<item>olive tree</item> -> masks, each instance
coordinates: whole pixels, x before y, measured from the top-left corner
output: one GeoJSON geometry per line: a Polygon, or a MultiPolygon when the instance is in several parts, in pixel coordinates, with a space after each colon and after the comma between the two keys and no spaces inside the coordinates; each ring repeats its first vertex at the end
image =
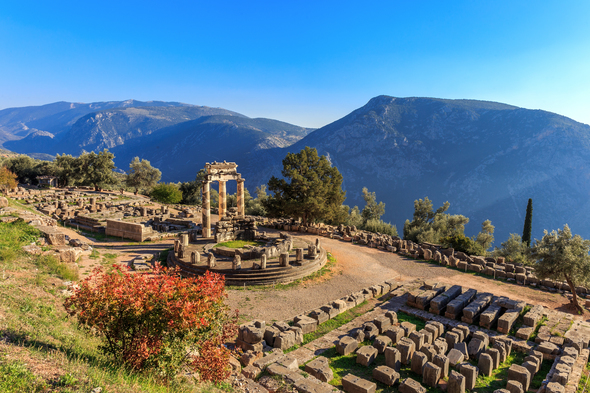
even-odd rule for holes
{"type": "Polygon", "coordinates": [[[161,172],[159,169],[152,167],[149,161],[144,159],[140,161],[139,157],[135,157],[131,162],[129,171],[127,172],[126,181],[127,186],[134,189],[134,193],[136,196],[140,188],[152,188],[157,184],[161,177],[161,172]]]}
{"type": "Polygon", "coordinates": [[[536,240],[530,251],[531,258],[536,261],[535,266],[535,273],[539,279],[543,279],[564,280],[568,285],[573,295],[572,301],[575,307],[581,312],[583,312],[583,308],[579,305],[576,292],[576,287],[588,282],[590,278],[590,240],[587,240],[578,235],[573,235],[567,223],[563,229],[549,233],[545,229],[543,238],[540,240],[536,240]]]}

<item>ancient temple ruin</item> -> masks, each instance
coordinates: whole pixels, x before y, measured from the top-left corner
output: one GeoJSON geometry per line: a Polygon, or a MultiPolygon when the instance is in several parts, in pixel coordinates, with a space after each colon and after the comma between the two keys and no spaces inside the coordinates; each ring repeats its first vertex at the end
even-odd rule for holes
{"type": "Polygon", "coordinates": [[[223,163],[212,162],[212,164],[206,163],[205,167],[207,174],[202,187],[202,234],[204,238],[208,238],[212,237],[211,229],[210,208],[210,183],[216,181],[219,183],[219,202],[218,213],[220,221],[227,213],[226,197],[227,199],[226,184],[228,180],[237,180],[237,203],[238,217],[243,217],[245,213],[244,190],[244,180],[237,171],[237,163],[229,163],[224,161],[223,163]]]}

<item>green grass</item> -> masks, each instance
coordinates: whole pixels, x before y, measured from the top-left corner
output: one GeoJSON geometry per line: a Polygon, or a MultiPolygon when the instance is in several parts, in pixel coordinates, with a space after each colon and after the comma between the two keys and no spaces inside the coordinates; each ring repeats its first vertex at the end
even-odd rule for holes
{"type": "Polygon", "coordinates": [[[104,255],[103,253],[103,258],[102,263],[112,265],[115,261],[115,260],[118,256],[118,254],[110,253],[105,253],[104,255]]]}
{"type": "Polygon", "coordinates": [[[41,235],[40,231],[33,227],[25,223],[21,218],[10,223],[0,222],[0,261],[7,263],[11,262],[24,255],[22,248],[24,246],[35,242],[41,235]]]}
{"type": "Polygon", "coordinates": [[[70,264],[60,262],[57,258],[51,255],[42,255],[35,258],[35,263],[39,268],[39,270],[48,274],[56,276],[63,279],[67,281],[75,281],[79,279],[77,267],[73,266],[70,264]]]}
{"type": "Polygon", "coordinates": [[[160,253],[158,260],[162,266],[167,266],[167,260],[169,252],[173,250],[175,248],[171,247],[161,252],[160,253]]]}
{"type": "Polygon", "coordinates": [[[539,372],[536,373],[531,382],[530,389],[537,389],[541,387],[543,381],[552,367],[553,361],[549,360],[544,360],[541,364],[541,368],[540,366],[539,372]]]}
{"type": "MultiPolygon", "coordinates": [[[[342,378],[349,373],[377,384],[376,393],[398,393],[398,387],[391,387],[372,379],[372,370],[378,366],[385,365],[385,354],[378,354],[374,362],[367,367],[361,365],[356,362],[356,353],[345,355],[340,355],[336,350],[334,347],[321,354],[330,360],[330,367],[333,371],[334,377],[329,383],[334,386],[342,390],[342,378]]],[[[422,377],[412,372],[409,365],[403,365],[400,369],[400,383],[407,378],[411,378],[421,383],[422,377]]],[[[436,392],[440,390],[429,387],[423,384],[427,392],[436,392]]],[[[368,345],[371,343],[367,341],[359,345],[368,345]]]]}
{"type": "Polygon", "coordinates": [[[263,242],[251,241],[237,240],[215,244],[214,248],[220,247],[237,248],[244,248],[247,246],[260,246],[266,244],[263,242]]]}
{"type": "Polygon", "coordinates": [[[408,314],[402,311],[398,311],[397,314],[398,320],[400,323],[403,322],[408,322],[416,325],[416,330],[421,330],[425,328],[426,322],[418,318],[408,314]]]}
{"type": "MultiPolygon", "coordinates": [[[[82,229],[75,229],[75,231],[85,237],[88,237],[100,242],[105,241],[121,241],[121,237],[115,237],[107,235],[103,233],[87,231],[82,229]]],[[[67,225],[73,227],[76,225],[67,225]]]]}
{"type": "Polygon", "coordinates": [[[529,339],[529,341],[533,341],[534,342],[536,338],[541,327],[542,326],[546,325],[546,322],[548,319],[544,314],[537,324],[535,329],[533,333],[529,339]]]}
{"type": "Polygon", "coordinates": [[[513,363],[521,365],[525,357],[523,354],[512,351],[510,355],[507,357],[506,361],[500,364],[498,368],[493,370],[490,377],[479,375],[476,381],[474,392],[483,393],[490,393],[496,390],[505,388],[508,370],[513,363]]]}
{"type": "Polygon", "coordinates": [[[587,386],[589,377],[590,369],[590,363],[587,363],[586,366],[582,372],[582,373],[579,384],[578,385],[576,393],[581,393],[587,390],[587,386]]]}
{"type": "Polygon", "coordinates": [[[26,255],[20,250],[21,246],[35,240],[39,234],[20,220],[13,223],[0,223],[0,248],[2,257],[0,261],[0,307],[2,339],[0,346],[0,392],[88,392],[97,387],[101,387],[103,392],[155,392],[207,392],[232,391],[228,384],[215,385],[195,382],[183,376],[169,381],[160,380],[150,372],[138,372],[114,366],[99,350],[99,339],[77,329],[76,319],[68,316],[63,306],[67,293],[64,281],[76,281],[77,273],[72,268],[73,264],[64,264],[49,256],[38,257],[26,255]]]}
{"type": "Polygon", "coordinates": [[[38,392],[44,391],[48,386],[46,382],[32,373],[21,361],[5,361],[0,357],[0,391],[5,393],[38,392]]]}

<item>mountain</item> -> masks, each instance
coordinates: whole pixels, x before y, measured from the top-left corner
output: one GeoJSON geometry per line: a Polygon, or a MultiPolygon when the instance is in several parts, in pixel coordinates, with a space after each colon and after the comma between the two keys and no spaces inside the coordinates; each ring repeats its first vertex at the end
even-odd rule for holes
{"type": "MultiPolygon", "coordinates": [[[[207,162],[222,161],[248,162],[254,157],[274,156],[272,152],[279,151],[306,136],[312,129],[305,128],[271,119],[218,115],[203,117],[161,129],[151,135],[135,138],[111,150],[116,156],[115,161],[118,167],[125,169],[134,156],[150,160],[151,164],[162,171],[164,181],[181,181],[194,180],[196,174],[207,162]]],[[[233,189],[235,185],[229,185],[229,190],[233,189]]]]}
{"type": "Polygon", "coordinates": [[[133,100],[127,100],[125,101],[117,101],[86,103],[59,102],[38,106],[34,106],[15,108],[8,108],[0,111],[0,144],[10,140],[18,140],[32,133],[40,131],[56,135],[69,130],[72,125],[81,117],[90,113],[106,109],[131,107],[154,106],[175,107],[188,105],[174,102],[168,102],[152,101],[144,102],[133,100]]]}
{"type": "MultiPolygon", "coordinates": [[[[153,102],[142,102],[130,100],[125,102],[111,103],[107,105],[86,104],[83,110],[95,109],[108,106],[112,108],[85,113],[81,116],[82,109],[75,107],[73,112],[60,113],[59,118],[64,121],[59,127],[54,123],[50,123],[47,117],[43,118],[43,124],[39,125],[41,120],[32,121],[28,123],[59,131],[55,134],[46,130],[28,129],[29,133],[25,138],[4,143],[5,147],[14,151],[22,153],[47,153],[52,154],[64,152],[78,155],[82,149],[88,151],[110,148],[122,144],[127,140],[149,134],[162,128],[204,116],[215,115],[244,116],[238,113],[219,108],[213,108],[175,103],[153,102]]],[[[51,121],[56,120],[57,115],[51,115],[51,121]]],[[[12,125],[17,117],[12,116],[12,125]]]]}
{"type": "MultiPolygon", "coordinates": [[[[490,219],[495,227],[495,246],[506,240],[510,233],[522,233],[528,197],[533,199],[533,239],[542,237],[544,229],[557,229],[568,223],[574,232],[590,239],[590,177],[590,127],[553,113],[486,101],[378,96],[348,115],[315,131],[270,119],[252,119],[229,110],[174,103],[132,101],[86,104],[56,103],[40,107],[16,108],[0,111],[0,139],[8,149],[19,152],[51,154],[108,148],[116,155],[115,162],[120,169],[126,170],[133,156],[147,159],[162,171],[164,181],[190,181],[207,161],[236,161],[250,191],[260,184],[266,184],[272,175],[280,176],[282,161],[288,152],[298,152],[306,146],[314,147],[342,171],[349,206],[365,206],[360,193],[363,186],[376,193],[377,199],[387,203],[384,220],[396,224],[401,235],[404,221],[412,217],[414,200],[428,196],[437,207],[449,200],[451,214],[463,214],[471,219],[465,231],[470,236],[479,232],[483,220],[490,219]]],[[[229,182],[227,192],[234,192],[236,186],[229,182]]]]}
{"type": "Polygon", "coordinates": [[[510,233],[522,234],[528,197],[533,199],[533,239],[542,237],[544,229],[557,229],[568,223],[574,232],[590,239],[590,224],[587,219],[590,215],[590,126],[556,114],[538,110],[530,110],[493,102],[426,98],[399,98],[380,95],[343,118],[315,131],[286,149],[274,150],[271,158],[253,157],[248,162],[238,162],[249,188],[267,182],[270,175],[280,176],[281,160],[289,152],[297,152],[306,146],[314,147],[336,165],[343,175],[348,205],[364,207],[360,189],[365,186],[386,204],[385,220],[396,224],[401,235],[405,220],[412,217],[414,200],[428,196],[437,208],[446,201],[451,203],[450,213],[464,215],[471,218],[465,232],[472,236],[480,231],[483,220],[491,219],[496,228],[496,245],[506,240],[510,233]]]}

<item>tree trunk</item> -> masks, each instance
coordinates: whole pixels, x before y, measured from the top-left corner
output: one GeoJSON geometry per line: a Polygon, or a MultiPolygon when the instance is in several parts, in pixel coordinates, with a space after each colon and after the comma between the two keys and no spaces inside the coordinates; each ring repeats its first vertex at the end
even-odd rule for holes
{"type": "Polygon", "coordinates": [[[573,295],[573,297],[572,302],[578,311],[578,312],[582,314],[584,313],[584,309],[579,305],[575,286],[571,279],[568,277],[566,277],[566,281],[573,295]]]}

